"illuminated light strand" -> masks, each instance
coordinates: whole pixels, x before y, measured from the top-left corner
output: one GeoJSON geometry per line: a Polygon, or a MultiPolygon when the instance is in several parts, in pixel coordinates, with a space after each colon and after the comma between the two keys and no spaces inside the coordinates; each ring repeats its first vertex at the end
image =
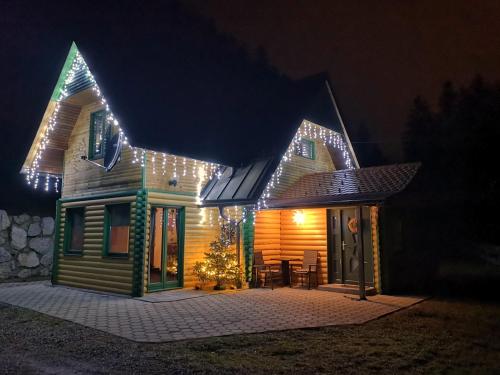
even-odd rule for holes
{"type": "Polygon", "coordinates": [[[166,173],[166,169],[167,155],[165,153],[162,153],[162,174],[164,177],[166,173]]]}
{"type": "Polygon", "coordinates": [[[142,149],[141,150],[141,157],[140,162],[141,168],[144,168],[145,166],[145,160],[146,154],[146,150],[142,149]]]}
{"type": "Polygon", "coordinates": [[[292,160],[296,156],[296,151],[300,144],[303,138],[321,142],[325,145],[330,145],[334,148],[340,150],[347,169],[353,169],[353,164],[341,135],[338,133],[307,121],[304,121],[299,128],[297,132],[294,136],[289,146],[283,155],[278,167],[272,175],[256,205],[256,209],[259,210],[263,208],[267,208],[267,199],[270,198],[273,191],[280,183],[280,178],[284,169],[284,164],[292,160]]]}
{"type": "Polygon", "coordinates": [[[156,157],[157,153],[155,152],[154,151],[151,159],[152,161],[152,171],[153,175],[156,175],[156,157]]]}
{"type": "MultiPolygon", "coordinates": [[[[53,112],[47,121],[47,125],[43,131],[30,167],[26,169],[27,179],[27,183],[31,185],[32,180],[35,179],[40,167],[40,162],[43,152],[47,147],[50,142],[49,137],[50,133],[55,129],[57,125],[58,115],[61,108],[61,101],[69,96],[68,86],[73,83],[78,74],[83,71],[88,80],[91,82],[91,88],[100,101],[101,105],[105,106],[105,109],[107,113],[106,118],[107,122],[117,128],[122,137],[122,145],[128,145],[132,149],[126,136],[123,130],[119,125],[119,121],[115,118],[94,77],[90,71],[85,61],[79,51],[76,51],[76,54],[64,79],[62,88],[59,92],[53,112]]],[[[54,189],[59,193],[59,176],[51,176],[48,178],[55,178],[57,183],[54,183],[54,189]]],[[[99,135],[101,143],[98,146],[97,151],[100,151],[102,146],[102,135],[99,135]]],[[[139,161],[137,157],[133,159],[132,163],[136,163],[139,161]]],[[[32,184],[37,187],[38,183],[32,184]]]]}
{"type": "MultiPolygon", "coordinates": [[[[25,171],[27,184],[37,188],[39,181],[39,172],[40,162],[43,152],[50,143],[50,135],[57,126],[58,120],[58,115],[61,108],[61,102],[70,95],[68,86],[73,83],[78,74],[83,71],[86,76],[91,82],[91,88],[106,111],[106,122],[116,128],[122,136],[122,144],[127,145],[133,153],[132,164],[140,164],[144,168],[147,155],[147,150],[135,147],[130,144],[118,120],[112,112],[109,105],[95,79],[79,51],[78,50],[65,78],[53,111],[43,131],[31,164],[25,171]],[[141,152],[139,157],[139,149],[141,152]]],[[[192,172],[194,179],[198,178],[199,182],[208,178],[211,179],[215,174],[219,179],[223,173],[220,164],[199,161],[193,159],[194,163],[192,172]],[[201,164],[203,172],[197,176],[197,167],[201,164]]],[[[162,174],[165,175],[167,168],[167,155],[162,152],[162,174]]],[[[60,188],[59,176],[51,176],[48,177],[50,184],[50,179],[55,178],[54,188],[58,193],[60,188]]],[[[156,174],[156,151],[152,151],[153,174],[156,174]]],[[[183,169],[182,176],[187,176],[187,158],[183,158],[183,169]]],[[[177,178],[177,158],[174,156],[174,166],[173,170],[174,178],[177,178]]]]}

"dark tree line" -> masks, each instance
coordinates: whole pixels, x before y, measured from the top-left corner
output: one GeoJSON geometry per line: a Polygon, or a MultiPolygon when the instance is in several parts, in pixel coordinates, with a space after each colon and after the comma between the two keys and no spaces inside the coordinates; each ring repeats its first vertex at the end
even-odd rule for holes
{"type": "Polygon", "coordinates": [[[500,243],[499,227],[500,189],[499,179],[500,171],[499,161],[500,119],[500,85],[486,82],[480,77],[476,77],[468,86],[457,88],[450,82],[446,82],[443,86],[438,106],[434,111],[422,97],[415,98],[408,118],[403,139],[404,154],[407,161],[418,161],[422,162],[419,184],[419,189],[422,195],[422,207],[428,211],[429,221],[441,226],[449,238],[442,238],[446,241],[467,241],[500,243]]]}

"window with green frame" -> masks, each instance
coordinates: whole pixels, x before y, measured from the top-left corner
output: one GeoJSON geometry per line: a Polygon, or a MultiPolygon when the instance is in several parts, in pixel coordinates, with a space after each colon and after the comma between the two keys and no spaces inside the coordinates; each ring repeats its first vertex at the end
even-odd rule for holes
{"type": "Polygon", "coordinates": [[[90,124],[89,141],[89,159],[99,159],[104,157],[104,151],[106,136],[106,134],[109,128],[106,118],[106,110],[100,110],[102,111],[95,112],[91,114],[90,124]]]}
{"type": "Polygon", "coordinates": [[[66,217],[64,235],[64,253],[68,255],[80,255],[83,253],[84,233],[85,211],[85,207],[66,208],[66,217]]]}
{"type": "Polygon", "coordinates": [[[302,138],[299,142],[296,143],[294,152],[296,156],[297,155],[308,159],[315,160],[315,145],[314,141],[307,139],[302,138]]]}
{"type": "Polygon", "coordinates": [[[104,238],[105,242],[104,251],[104,256],[117,257],[127,257],[129,252],[129,239],[130,217],[130,203],[120,204],[107,205],[105,211],[105,234],[104,238]]]}

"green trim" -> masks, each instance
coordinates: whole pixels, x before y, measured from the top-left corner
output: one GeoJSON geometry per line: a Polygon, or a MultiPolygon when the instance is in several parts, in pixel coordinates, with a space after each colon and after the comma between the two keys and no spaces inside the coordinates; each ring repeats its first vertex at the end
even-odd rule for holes
{"type": "Polygon", "coordinates": [[[297,151],[294,152],[295,154],[296,155],[304,158],[310,160],[316,160],[316,145],[315,141],[310,139],[304,138],[303,138],[299,141],[302,142],[306,142],[310,144],[311,152],[311,157],[304,156],[302,153],[302,150],[300,150],[300,153],[297,153],[297,151]]]}
{"type": "Polygon", "coordinates": [[[192,196],[197,196],[197,193],[191,192],[183,192],[171,191],[155,188],[148,188],[147,191],[149,192],[158,193],[162,193],[175,195],[192,196]]]}
{"type": "Polygon", "coordinates": [[[59,246],[60,240],[60,236],[61,214],[61,210],[62,204],[59,198],[56,203],[55,234],[54,242],[53,257],[53,263],[52,267],[51,280],[52,284],[56,284],[59,271],[59,264],[60,244],[59,246]]]}
{"type": "Polygon", "coordinates": [[[138,190],[126,190],[128,191],[123,191],[111,193],[97,194],[95,195],[85,196],[66,198],[60,198],[61,202],[66,203],[79,201],[83,201],[99,199],[108,198],[118,197],[131,196],[138,194],[138,190]]]}
{"type": "Polygon", "coordinates": [[[71,46],[60,74],[57,82],[51,96],[51,101],[56,101],[59,99],[64,82],[69,71],[70,70],[77,53],[78,49],[75,43],[76,42],[72,42],[71,46]]]}
{"type": "Polygon", "coordinates": [[[144,289],[144,260],[146,241],[147,205],[147,191],[143,189],[137,192],[136,201],[135,235],[134,240],[133,268],[132,279],[132,296],[139,297],[143,295],[144,289]]]}
{"type": "Polygon", "coordinates": [[[183,288],[184,284],[184,255],[185,233],[185,206],[162,204],[155,204],[150,208],[164,208],[163,228],[162,229],[163,234],[162,241],[162,268],[163,272],[161,281],[157,283],[151,284],[149,278],[149,264],[148,267],[148,284],[147,288],[148,292],[183,288]],[[164,274],[166,269],[167,259],[168,228],[167,229],[168,221],[168,208],[178,208],[179,216],[177,223],[179,227],[178,234],[179,232],[178,241],[178,250],[177,281],[168,281],[164,280],[164,274]]]}
{"type": "Polygon", "coordinates": [[[63,249],[63,256],[83,256],[83,245],[81,250],[69,250],[72,234],[72,218],[69,212],[73,210],[79,209],[83,209],[83,223],[85,226],[86,216],[86,208],[83,206],[79,206],[77,207],[73,207],[65,208],[66,213],[65,216],[64,234],[63,249]]]}
{"type": "Polygon", "coordinates": [[[131,203],[125,202],[127,203],[116,203],[105,205],[104,214],[104,225],[103,242],[102,257],[106,258],[119,259],[128,259],[130,251],[130,243],[126,253],[110,253],[109,248],[109,235],[111,226],[110,225],[110,218],[109,207],[119,205],[128,205],[129,209],[129,229],[130,227],[131,207],[131,203]]]}
{"type": "Polygon", "coordinates": [[[247,281],[251,281],[252,275],[252,265],[254,249],[254,219],[253,215],[251,211],[247,211],[247,215],[243,224],[243,244],[245,264],[245,277],[247,281]]]}

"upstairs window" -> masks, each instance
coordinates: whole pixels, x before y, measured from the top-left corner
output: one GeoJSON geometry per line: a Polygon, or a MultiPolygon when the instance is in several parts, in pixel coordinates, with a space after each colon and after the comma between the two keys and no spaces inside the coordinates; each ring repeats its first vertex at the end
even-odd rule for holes
{"type": "Polygon", "coordinates": [[[315,146],[314,141],[302,138],[295,146],[295,155],[296,155],[309,159],[314,160],[315,158],[315,146]]]}
{"type": "Polygon", "coordinates": [[[130,216],[130,204],[116,204],[112,205],[106,206],[106,235],[107,243],[105,247],[107,256],[128,256],[129,248],[129,238],[130,216]]]}
{"type": "Polygon", "coordinates": [[[84,235],[84,219],[85,209],[82,207],[75,208],[68,208],[66,211],[65,236],[65,253],[68,254],[80,255],[83,251],[84,235]]]}
{"type": "Polygon", "coordinates": [[[106,117],[106,111],[102,110],[91,114],[90,126],[89,149],[89,160],[98,159],[104,157],[104,149],[105,145],[106,133],[108,129],[106,117]]]}

